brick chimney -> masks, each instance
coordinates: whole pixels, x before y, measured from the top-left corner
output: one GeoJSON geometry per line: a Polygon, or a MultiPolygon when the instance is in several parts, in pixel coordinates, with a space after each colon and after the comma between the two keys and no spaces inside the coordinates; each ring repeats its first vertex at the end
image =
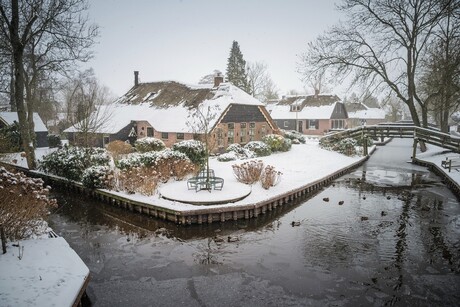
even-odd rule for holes
{"type": "Polygon", "coordinates": [[[214,76],[214,87],[218,87],[224,80],[224,78],[222,74],[223,73],[217,72],[214,76]]]}
{"type": "Polygon", "coordinates": [[[139,82],[139,71],[134,71],[134,86],[138,86],[139,82]]]}

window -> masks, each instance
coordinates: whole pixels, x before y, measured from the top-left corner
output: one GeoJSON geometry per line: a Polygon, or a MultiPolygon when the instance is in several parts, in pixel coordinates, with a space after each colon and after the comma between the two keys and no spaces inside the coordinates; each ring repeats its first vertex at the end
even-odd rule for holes
{"type": "Polygon", "coordinates": [[[222,128],[218,128],[217,131],[217,143],[218,147],[222,147],[224,146],[223,133],[222,128]]]}
{"type": "Polygon", "coordinates": [[[103,139],[103,146],[106,146],[110,141],[110,137],[108,136],[104,136],[103,139]]]}
{"type": "Polygon", "coordinates": [[[162,132],[161,134],[161,138],[164,139],[168,139],[168,137],[169,137],[167,132],[162,132]]]}
{"type": "Polygon", "coordinates": [[[176,139],[180,140],[184,140],[184,133],[177,133],[176,135],[176,139]]]}
{"type": "Polygon", "coordinates": [[[147,137],[152,137],[154,136],[154,132],[153,127],[147,127],[147,137]]]}
{"type": "Polygon", "coordinates": [[[340,119],[334,119],[333,121],[332,119],[331,128],[334,129],[344,129],[345,125],[344,124],[344,120],[340,119]]]}
{"type": "Polygon", "coordinates": [[[234,138],[234,123],[229,123],[228,126],[227,143],[229,145],[235,143],[234,138]]]}
{"type": "Polygon", "coordinates": [[[289,127],[289,122],[288,121],[284,121],[284,123],[283,123],[285,128],[288,127],[289,127]]]}
{"type": "Polygon", "coordinates": [[[266,130],[266,126],[264,125],[262,125],[261,132],[262,137],[266,135],[267,131],[266,130]]]}
{"type": "Polygon", "coordinates": [[[254,140],[255,132],[255,123],[250,123],[249,130],[249,141],[253,141],[254,140]]]}
{"type": "Polygon", "coordinates": [[[247,132],[246,123],[241,123],[240,126],[240,143],[246,143],[246,136],[247,132]]]}
{"type": "Polygon", "coordinates": [[[300,105],[291,105],[291,112],[299,112],[300,110],[300,105]]]}
{"type": "Polygon", "coordinates": [[[309,130],[316,130],[317,128],[317,126],[318,120],[309,120],[309,130]]]}

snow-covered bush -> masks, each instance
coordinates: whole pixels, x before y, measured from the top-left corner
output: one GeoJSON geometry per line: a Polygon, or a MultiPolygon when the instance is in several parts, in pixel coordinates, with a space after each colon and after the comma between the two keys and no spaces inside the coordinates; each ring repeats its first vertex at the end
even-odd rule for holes
{"type": "Polygon", "coordinates": [[[159,176],[163,181],[167,181],[170,177],[174,177],[179,180],[185,177],[186,175],[195,171],[195,166],[187,156],[186,154],[168,149],[157,152],[148,152],[141,154],[136,153],[128,155],[128,157],[119,160],[116,163],[118,167],[123,170],[128,170],[137,167],[153,167],[158,172],[159,176]]]}
{"type": "Polygon", "coordinates": [[[113,172],[108,166],[91,166],[84,171],[82,177],[82,183],[85,187],[93,189],[94,188],[106,188],[110,189],[114,186],[113,179],[114,179],[113,172]]]}
{"type": "Polygon", "coordinates": [[[136,140],[134,144],[135,147],[138,152],[143,153],[151,151],[160,151],[166,148],[166,147],[165,143],[161,140],[156,138],[150,137],[147,137],[136,140]]]}
{"type": "Polygon", "coordinates": [[[235,176],[238,181],[247,184],[252,184],[258,181],[261,175],[264,166],[263,161],[259,160],[251,160],[239,165],[237,164],[232,165],[233,172],[235,176]]]}
{"type": "Polygon", "coordinates": [[[84,170],[90,166],[103,165],[108,165],[110,158],[106,150],[101,148],[90,148],[70,147],[64,146],[64,147],[53,152],[43,157],[43,158],[39,163],[39,169],[47,173],[49,173],[66,178],[70,180],[81,181],[84,170]]]}
{"type": "Polygon", "coordinates": [[[299,132],[294,130],[290,130],[292,131],[283,131],[283,133],[284,137],[290,139],[294,145],[295,144],[302,143],[303,145],[306,141],[305,136],[299,132]]]}
{"type": "Polygon", "coordinates": [[[49,213],[49,208],[57,205],[55,199],[49,199],[49,186],[44,187],[42,179],[28,177],[21,173],[14,173],[7,171],[4,167],[0,167],[0,226],[3,226],[6,238],[11,241],[23,239],[33,235],[39,235],[45,230],[43,226],[47,223],[43,221],[49,213]]]}
{"type": "Polygon", "coordinates": [[[267,165],[262,172],[260,179],[261,184],[264,189],[268,189],[278,184],[281,179],[281,177],[282,173],[280,171],[276,171],[274,167],[269,165],[267,165]]]}
{"type": "Polygon", "coordinates": [[[251,141],[244,146],[244,149],[246,149],[254,153],[255,157],[260,157],[267,156],[271,155],[271,150],[269,146],[265,143],[261,141],[251,141]]]}
{"type": "Polygon", "coordinates": [[[139,193],[143,195],[149,196],[153,195],[155,191],[159,181],[159,175],[154,167],[135,167],[130,169],[122,170],[117,176],[117,188],[120,190],[125,191],[129,194],[139,193]]]}
{"type": "Polygon", "coordinates": [[[217,158],[218,161],[223,162],[233,161],[237,159],[237,156],[235,152],[231,151],[231,152],[220,154],[217,158]]]}
{"type": "Polygon", "coordinates": [[[262,141],[267,144],[270,148],[272,152],[281,151],[285,152],[290,150],[292,145],[292,144],[291,140],[284,137],[280,135],[274,134],[268,134],[262,138],[262,141]]]}
{"type": "Polygon", "coordinates": [[[363,137],[361,136],[356,139],[357,143],[357,146],[363,146],[366,140],[366,142],[368,147],[373,145],[373,139],[370,137],[363,137]]]}
{"type": "Polygon", "coordinates": [[[236,159],[247,159],[256,157],[256,155],[250,150],[245,147],[243,147],[239,144],[235,143],[230,145],[229,145],[226,150],[227,153],[232,153],[232,151],[235,155],[236,159]]]}
{"type": "Polygon", "coordinates": [[[119,140],[115,140],[107,144],[107,151],[111,154],[115,161],[116,160],[120,159],[123,155],[126,155],[133,152],[134,148],[128,143],[119,140]]]}
{"type": "Polygon", "coordinates": [[[206,150],[204,145],[201,141],[195,140],[185,140],[174,144],[172,148],[175,152],[176,151],[186,154],[189,159],[194,163],[197,165],[201,166],[205,164],[206,160],[206,150]]]}

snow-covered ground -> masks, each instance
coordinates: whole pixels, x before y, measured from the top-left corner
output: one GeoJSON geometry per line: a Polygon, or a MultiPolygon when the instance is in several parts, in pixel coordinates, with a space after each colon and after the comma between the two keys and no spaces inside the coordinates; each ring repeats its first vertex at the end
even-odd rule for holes
{"type": "Polygon", "coordinates": [[[63,238],[46,238],[23,240],[16,242],[9,242],[7,254],[0,254],[0,306],[72,306],[89,274],[89,269],[63,238]]]}

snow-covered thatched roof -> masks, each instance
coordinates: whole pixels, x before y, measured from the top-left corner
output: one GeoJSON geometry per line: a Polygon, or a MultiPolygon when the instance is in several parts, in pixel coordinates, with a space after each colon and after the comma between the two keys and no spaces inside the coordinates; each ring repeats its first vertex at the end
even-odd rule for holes
{"type": "Polygon", "coordinates": [[[319,95],[293,96],[285,98],[276,105],[272,106],[270,115],[274,119],[330,119],[332,115],[337,103],[341,103],[339,96],[328,94],[323,94],[319,95]],[[291,110],[293,106],[300,111],[295,111],[291,110]]]}
{"type": "MultiPolygon", "coordinates": [[[[110,114],[108,122],[98,129],[97,133],[116,133],[133,121],[148,121],[157,131],[168,132],[193,133],[193,128],[190,123],[193,119],[193,114],[196,109],[210,107],[216,114],[212,126],[226,108],[231,104],[251,105],[264,107],[263,103],[230,83],[222,83],[213,89],[212,85],[200,85],[194,86],[182,84],[174,81],[141,83],[131,89],[114,103],[110,105],[102,106],[103,110],[93,113],[110,114]]],[[[74,126],[65,130],[65,132],[74,132],[79,131],[74,126]]]]}
{"type": "Polygon", "coordinates": [[[386,114],[384,110],[379,108],[371,108],[366,105],[362,103],[349,103],[351,104],[346,104],[346,107],[349,118],[364,119],[385,119],[386,114]]]}

